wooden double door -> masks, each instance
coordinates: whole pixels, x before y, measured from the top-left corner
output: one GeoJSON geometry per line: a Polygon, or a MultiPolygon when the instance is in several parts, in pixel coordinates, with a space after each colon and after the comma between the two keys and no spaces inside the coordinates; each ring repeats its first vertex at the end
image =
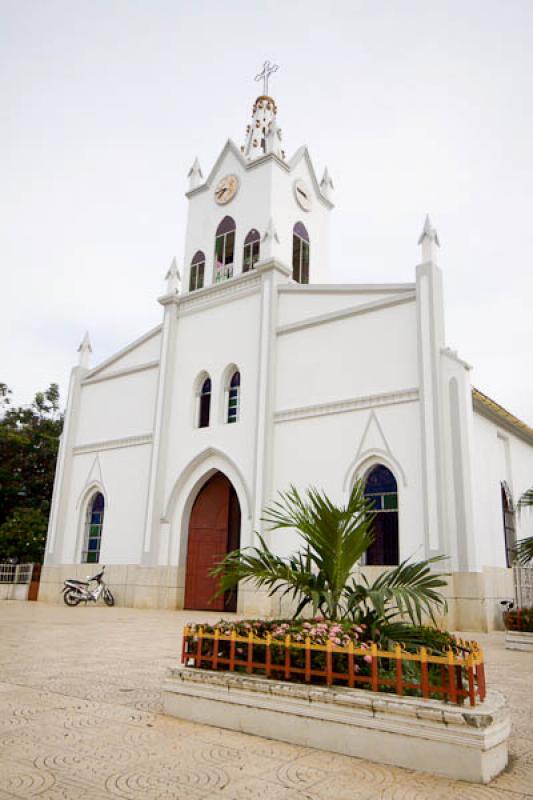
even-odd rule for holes
{"type": "Polygon", "coordinates": [[[192,509],[189,525],[184,606],[186,609],[232,611],[236,611],[237,597],[236,589],[214,598],[212,598],[218,587],[218,581],[210,575],[211,569],[219,563],[227,553],[239,547],[241,516],[239,501],[231,482],[221,473],[216,473],[202,488],[197,496],[192,509]]]}

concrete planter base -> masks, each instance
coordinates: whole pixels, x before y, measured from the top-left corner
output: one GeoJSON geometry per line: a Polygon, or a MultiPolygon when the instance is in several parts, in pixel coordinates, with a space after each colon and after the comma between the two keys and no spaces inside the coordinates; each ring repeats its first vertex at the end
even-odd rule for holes
{"type": "Polygon", "coordinates": [[[374,693],[364,690],[294,684],[241,674],[184,668],[173,668],[163,686],[164,712],[184,719],[307,746],[477,783],[487,783],[504,769],[508,760],[508,739],[510,732],[510,714],[504,695],[490,690],[484,703],[473,708],[450,705],[438,701],[374,693]]]}
{"type": "Polygon", "coordinates": [[[509,631],[506,631],[506,649],[519,650],[533,652],[533,632],[509,631]]]}

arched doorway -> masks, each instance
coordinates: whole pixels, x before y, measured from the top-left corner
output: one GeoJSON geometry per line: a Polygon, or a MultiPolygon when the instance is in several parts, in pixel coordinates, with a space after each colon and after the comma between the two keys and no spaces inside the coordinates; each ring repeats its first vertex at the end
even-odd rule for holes
{"type": "Polygon", "coordinates": [[[218,472],[204,484],[198,494],[192,508],[189,524],[184,605],[185,609],[232,611],[236,611],[237,599],[237,589],[213,599],[211,599],[217,588],[217,581],[209,574],[211,569],[229,552],[239,547],[240,541],[241,512],[239,502],[234,488],[226,476],[218,472]]]}
{"type": "Polygon", "coordinates": [[[390,470],[382,464],[378,464],[368,473],[365,483],[365,496],[372,501],[375,513],[373,528],[375,538],[372,544],[366,552],[366,565],[397,565],[399,561],[398,501],[396,479],[390,470]]]}

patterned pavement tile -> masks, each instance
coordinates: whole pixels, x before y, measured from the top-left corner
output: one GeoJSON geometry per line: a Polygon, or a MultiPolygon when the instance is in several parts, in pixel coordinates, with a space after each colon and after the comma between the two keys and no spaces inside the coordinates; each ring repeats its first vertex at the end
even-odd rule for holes
{"type": "Polygon", "coordinates": [[[488,683],[505,691],[513,713],[513,730],[510,746],[511,759],[508,769],[488,786],[472,785],[388,766],[163,716],[160,690],[167,668],[177,662],[179,631],[194,615],[189,613],[93,607],[70,609],[40,603],[0,602],[0,800],[110,800],[212,800],[460,800],[533,800],[533,702],[530,689],[533,655],[504,650],[502,634],[479,635],[488,657],[488,683]]]}

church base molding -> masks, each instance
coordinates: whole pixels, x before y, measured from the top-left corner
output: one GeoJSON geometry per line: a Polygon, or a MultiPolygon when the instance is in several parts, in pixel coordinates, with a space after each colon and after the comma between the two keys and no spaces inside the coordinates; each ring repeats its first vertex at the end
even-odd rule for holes
{"type": "MultiPolygon", "coordinates": [[[[485,632],[504,629],[501,600],[513,599],[513,581],[511,569],[491,567],[486,567],[478,572],[453,572],[447,576],[448,585],[445,592],[448,604],[448,614],[438,619],[439,625],[454,631],[485,632]]],[[[116,605],[144,609],[182,609],[184,600],[185,568],[176,566],[108,565],[106,567],[106,581],[114,594],[116,605]]],[[[51,603],[62,603],[61,589],[65,579],[70,578],[83,580],[97,571],[96,565],[84,564],[44,565],[42,569],[39,596],[40,601],[51,603]]],[[[244,584],[239,589],[238,614],[252,617],[263,616],[283,617],[293,615],[295,608],[286,600],[281,600],[276,596],[269,598],[266,592],[258,591],[244,584]]],[[[362,567],[361,571],[372,581],[383,571],[383,567],[362,567]]]]}
{"type": "Polygon", "coordinates": [[[505,697],[499,692],[489,690],[485,702],[474,707],[446,704],[439,701],[369,692],[365,690],[295,684],[253,676],[180,667],[171,670],[163,685],[164,713],[183,719],[368,760],[418,770],[422,767],[425,772],[480,784],[487,784],[506,767],[508,759],[508,740],[510,733],[510,713],[505,697]]]}
{"type": "MultiPolygon", "coordinates": [[[[105,579],[115,597],[115,605],[141,609],[180,610],[184,607],[185,569],[177,566],[105,565],[105,579]]],[[[83,580],[99,571],[98,565],[84,564],[69,564],[65,565],[44,565],[42,569],[38,600],[46,603],[63,604],[63,597],[61,591],[64,581],[69,578],[83,580]]],[[[265,616],[271,614],[271,601],[266,592],[259,592],[245,586],[239,589],[238,614],[250,616],[265,616]]]]}

